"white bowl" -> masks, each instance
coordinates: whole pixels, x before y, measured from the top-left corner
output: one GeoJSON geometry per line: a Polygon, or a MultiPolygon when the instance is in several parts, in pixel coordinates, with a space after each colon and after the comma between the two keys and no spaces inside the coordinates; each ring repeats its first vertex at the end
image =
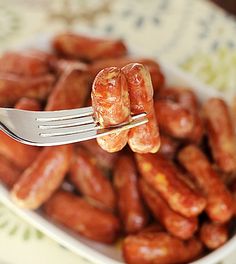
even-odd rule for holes
{"type": "MultiPolygon", "coordinates": [[[[0,201],[13,211],[15,213],[24,219],[44,233],[65,247],[77,254],[95,263],[102,264],[119,264],[123,263],[120,249],[117,247],[105,245],[88,240],[81,236],[74,234],[63,227],[55,224],[41,214],[40,211],[31,211],[22,209],[16,206],[11,200],[7,189],[0,185],[0,201]]],[[[228,103],[230,99],[226,95],[218,92],[212,88],[202,84],[189,75],[172,66],[168,65],[164,62],[158,61],[159,62],[167,80],[167,84],[177,86],[188,87],[194,90],[200,99],[202,101],[215,96],[224,98],[228,103]]],[[[236,236],[233,236],[225,245],[191,264],[214,264],[218,261],[221,260],[236,248],[236,236]]],[[[49,49],[48,43],[49,45],[50,36],[42,36],[29,42],[23,46],[19,47],[19,49],[32,47],[47,50],[49,49]]]]}

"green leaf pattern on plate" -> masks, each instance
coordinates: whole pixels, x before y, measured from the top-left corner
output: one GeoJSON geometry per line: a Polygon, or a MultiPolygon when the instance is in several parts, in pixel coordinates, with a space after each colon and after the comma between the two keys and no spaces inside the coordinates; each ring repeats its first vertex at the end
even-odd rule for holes
{"type": "Polygon", "coordinates": [[[15,216],[15,214],[13,213],[3,205],[0,202],[0,232],[4,232],[10,236],[18,236],[22,238],[22,240],[27,241],[31,239],[36,239],[40,240],[44,238],[44,235],[38,230],[28,224],[21,219],[15,216]]]}
{"type": "Polygon", "coordinates": [[[231,49],[227,47],[221,47],[211,53],[197,53],[187,59],[182,63],[181,67],[185,70],[191,73],[196,76],[203,81],[203,82],[212,86],[223,92],[235,93],[236,77],[236,51],[231,49]]]}

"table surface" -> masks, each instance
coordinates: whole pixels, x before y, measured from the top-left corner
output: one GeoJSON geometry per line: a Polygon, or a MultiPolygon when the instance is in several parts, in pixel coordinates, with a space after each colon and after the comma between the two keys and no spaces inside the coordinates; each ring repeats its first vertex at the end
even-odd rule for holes
{"type": "MultiPolygon", "coordinates": [[[[133,42],[142,54],[160,58],[187,71],[206,83],[228,94],[235,95],[236,71],[236,21],[234,17],[229,15],[212,3],[201,0],[146,0],[119,0],[113,1],[105,0],[101,1],[95,0],[54,0],[50,1],[44,0],[10,0],[6,1],[0,0],[0,52],[21,45],[26,41],[42,34],[60,32],[66,30],[76,30],[81,32],[100,33],[106,36],[123,37],[130,46],[133,42]]],[[[0,264],[33,264],[42,263],[47,264],[55,263],[60,264],[64,263],[71,264],[79,263],[84,264],[90,262],[75,255],[47,237],[19,218],[7,208],[0,204],[0,264]]],[[[223,264],[235,264],[236,252],[223,260],[223,264]]]]}

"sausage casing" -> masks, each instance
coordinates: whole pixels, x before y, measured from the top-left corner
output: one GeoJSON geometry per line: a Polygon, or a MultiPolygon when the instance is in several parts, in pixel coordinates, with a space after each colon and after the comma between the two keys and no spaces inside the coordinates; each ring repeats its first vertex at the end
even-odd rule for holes
{"type": "Polygon", "coordinates": [[[148,184],[150,184],[154,189],[158,191],[171,208],[175,211],[187,217],[193,217],[198,215],[202,212],[206,205],[206,201],[204,197],[203,197],[198,194],[193,190],[183,181],[178,177],[178,172],[173,163],[172,163],[159,154],[143,154],[135,153],[136,160],[141,174],[148,184]]]}
{"type": "Polygon", "coordinates": [[[194,111],[198,108],[198,103],[197,98],[195,94],[191,89],[180,87],[168,87],[166,88],[161,90],[156,94],[155,98],[157,99],[161,99],[173,101],[178,103],[182,106],[187,109],[190,109],[194,111]]]}
{"type": "Polygon", "coordinates": [[[156,61],[149,59],[142,58],[128,57],[122,57],[120,58],[113,58],[94,61],[90,66],[89,64],[89,71],[91,75],[91,79],[94,79],[97,73],[103,69],[109,67],[116,67],[121,68],[128,64],[133,63],[139,63],[144,65],[148,70],[150,74],[154,91],[159,91],[164,86],[165,80],[163,73],[162,73],[159,65],[156,61]]]}
{"type": "Polygon", "coordinates": [[[229,110],[225,102],[221,99],[216,98],[212,98],[207,101],[204,105],[204,116],[206,120],[207,130],[209,140],[213,156],[216,162],[220,169],[224,172],[231,172],[236,171],[236,144],[234,132],[233,125],[230,118],[229,110]]]}
{"type": "Polygon", "coordinates": [[[50,74],[46,74],[41,76],[34,77],[30,77],[18,76],[13,74],[7,73],[0,73],[1,90],[0,91],[0,107],[7,107],[12,106],[22,97],[26,97],[35,99],[40,100],[45,100],[48,95],[52,89],[52,87],[54,80],[54,76],[50,74]]]}
{"type": "Polygon", "coordinates": [[[221,225],[216,223],[210,222],[204,222],[200,229],[200,239],[205,246],[210,249],[213,250],[220,247],[221,246],[227,241],[229,236],[228,232],[227,227],[226,225],[221,225]]]}
{"type": "Polygon", "coordinates": [[[64,146],[50,147],[45,147],[40,153],[37,157],[35,161],[24,171],[20,178],[13,187],[11,192],[11,196],[15,203],[22,207],[30,209],[35,209],[42,205],[52,194],[60,185],[68,170],[70,165],[71,160],[72,150],[70,145],[62,145],[64,146]]]}
{"type": "Polygon", "coordinates": [[[52,92],[49,97],[47,102],[46,109],[48,111],[60,110],[78,108],[84,106],[87,97],[90,91],[88,85],[88,74],[86,71],[70,68],[62,73],[52,92]]]}
{"type": "Polygon", "coordinates": [[[207,158],[201,150],[196,146],[192,145],[188,145],[179,152],[178,157],[180,162],[187,170],[192,176],[202,192],[205,196],[207,200],[206,212],[210,218],[214,221],[222,223],[226,222],[232,217],[233,213],[233,199],[230,193],[227,189],[223,182],[213,169],[207,158]]]}
{"type": "Polygon", "coordinates": [[[188,263],[197,258],[202,253],[203,249],[201,242],[195,238],[193,238],[185,242],[179,239],[174,237],[167,233],[163,232],[146,232],[135,235],[131,235],[125,238],[123,246],[123,255],[125,260],[127,264],[167,264],[184,263],[188,263]]]}
{"type": "Polygon", "coordinates": [[[69,179],[73,184],[80,192],[82,194],[90,199],[94,200],[94,202],[109,210],[114,210],[116,203],[116,199],[114,191],[110,182],[106,177],[101,169],[97,166],[96,161],[87,151],[81,148],[77,148],[72,160],[72,163],[70,169],[69,179]]]}
{"type": "Polygon", "coordinates": [[[27,98],[22,97],[16,104],[15,107],[17,109],[28,110],[33,111],[37,111],[41,110],[41,108],[40,104],[37,100],[33,99],[27,98]]]}
{"type": "Polygon", "coordinates": [[[194,124],[194,118],[191,112],[187,109],[183,107],[178,103],[173,102],[166,100],[156,100],[155,103],[155,109],[158,123],[162,131],[171,136],[177,138],[184,138],[192,131],[194,124]]]}
{"type": "Polygon", "coordinates": [[[24,76],[37,76],[45,74],[49,72],[49,64],[47,58],[44,56],[39,56],[34,52],[27,51],[25,52],[8,52],[4,53],[2,57],[0,59],[0,72],[6,72],[24,76]]]}
{"type": "Polygon", "coordinates": [[[100,147],[95,139],[94,140],[90,140],[81,142],[78,144],[81,145],[86,149],[88,150],[91,155],[96,156],[96,161],[99,167],[100,167],[107,172],[108,171],[112,170],[116,161],[118,157],[118,153],[110,153],[104,150],[100,147]]]}
{"type": "MultiPolygon", "coordinates": [[[[121,70],[115,67],[110,67],[103,70],[99,72],[94,81],[91,95],[92,99],[92,103],[96,119],[102,127],[108,127],[112,125],[116,125],[129,120],[130,116],[130,101],[129,97],[128,88],[125,76],[121,70]]],[[[109,152],[115,152],[121,150],[126,144],[128,140],[128,130],[124,131],[118,132],[105,136],[97,138],[98,144],[105,150],[109,152]]]]}
{"type": "Polygon", "coordinates": [[[46,214],[52,219],[62,224],[76,232],[84,236],[93,240],[99,241],[103,243],[110,243],[114,242],[117,237],[119,230],[119,222],[117,218],[111,213],[94,207],[87,202],[81,198],[71,193],[63,191],[58,191],[44,204],[43,208],[46,214]]]}
{"type": "Polygon", "coordinates": [[[69,33],[63,33],[65,34],[60,34],[55,37],[53,41],[53,46],[55,50],[61,54],[71,58],[80,59],[87,61],[91,61],[99,59],[110,58],[114,58],[123,56],[126,54],[127,50],[124,44],[121,40],[111,40],[95,38],[91,38],[87,36],[69,33]]]}
{"type": "Polygon", "coordinates": [[[160,146],[160,139],[159,132],[154,109],[153,104],[153,89],[150,77],[148,70],[141,64],[135,63],[131,63],[122,68],[122,70],[125,74],[127,81],[129,90],[130,102],[131,114],[139,114],[143,112],[147,112],[148,123],[130,129],[129,134],[129,138],[128,142],[130,147],[134,152],[145,153],[149,152],[153,153],[157,152],[160,146]]]}
{"type": "Polygon", "coordinates": [[[140,185],[143,197],[154,216],[166,229],[169,233],[181,239],[187,239],[191,238],[198,227],[198,223],[197,218],[187,218],[173,211],[157,192],[142,179],[140,181],[140,185]]]}
{"type": "Polygon", "coordinates": [[[163,155],[165,157],[169,159],[173,159],[176,153],[179,146],[179,142],[173,138],[165,134],[161,133],[160,132],[160,137],[161,143],[160,148],[158,152],[159,153],[163,155]]]}
{"type": "MultiPolygon", "coordinates": [[[[35,159],[39,152],[39,148],[23,144],[13,139],[1,131],[0,132],[0,153],[12,162],[15,166],[19,168],[20,171],[22,171],[28,167],[33,161],[35,159]]],[[[39,102],[34,99],[26,98],[21,98],[17,103],[15,106],[16,109],[28,110],[35,111],[40,110],[40,106],[39,102]]]]}
{"type": "Polygon", "coordinates": [[[16,182],[19,179],[21,172],[11,161],[7,160],[4,156],[0,156],[0,182],[1,182],[10,189],[16,182]]]}
{"type": "Polygon", "coordinates": [[[144,207],[138,187],[137,170],[136,170],[134,162],[131,157],[127,155],[124,155],[119,157],[115,165],[114,170],[114,177],[113,179],[115,188],[117,192],[118,198],[118,205],[120,216],[122,220],[124,227],[126,233],[135,233],[141,230],[147,223],[147,213],[144,207]]]}

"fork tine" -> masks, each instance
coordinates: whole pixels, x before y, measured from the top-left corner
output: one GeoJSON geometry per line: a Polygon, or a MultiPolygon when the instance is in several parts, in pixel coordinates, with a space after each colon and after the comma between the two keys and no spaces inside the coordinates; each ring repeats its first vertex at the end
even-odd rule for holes
{"type": "Polygon", "coordinates": [[[39,122],[56,121],[64,120],[69,119],[79,118],[89,116],[93,114],[93,108],[91,107],[84,107],[84,108],[65,110],[53,111],[35,112],[36,116],[37,116],[36,120],[39,122]]]}
{"type": "Polygon", "coordinates": [[[95,123],[93,123],[91,124],[83,125],[71,127],[61,127],[58,129],[54,128],[50,129],[43,129],[41,132],[39,129],[39,135],[43,137],[49,137],[64,136],[68,135],[77,134],[84,132],[91,131],[91,130],[95,130],[99,129],[97,128],[95,123]]]}
{"type": "MultiPolygon", "coordinates": [[[[94,121],[92,117],[90,117],[92,122],[88,124],[83,123],[83,121],[78,123],[77,122],[66,124],[62,123],[66,121],[61,121],[61,124],[57,126],[58,125],[50,125],[46,126],[42,125],[39,126],[39,135],[43,137],[48,137],[70,135],[84,132],[88,132],[88,131],[101,129],[94,121]]],[[[133,122],[133,121],[138,120],[141,118],[145,117],[146,113],[141,113],[141,114],[131,117],[131,121],[121,124],[117,126],[111,127],[109,128],[118,128],[133,122]]],[[[108,131],[104,129],[103,129],[102,131],[108,131]]],[[[87,117],[85,120],[89,120],[87,117]]]]}
{"type": "Polygon", "coordinates": [[[82,117],[74,119],[68,119],[64,120],[54,121],[38,122],[38,127],[41,129],[53,129],[67,127],[72,127],[82,125],[90,124],[94,123],[94,120],[92,116],[88,116],[86,117],[82,117]]]}
{"type": "Polygon", "coordinates": [[[54,135],[43,137],[44,136],[39,136],[38,141],[33,145],[42,146],[54,146],[59,144],[66,144],[78,142],[96,138],[125,130],[144,124],[148,122],[148,119],[145,117],[140,117],[142,118],[137,118],[135,119],[131,122],[126,124],[119,127],[110,128],[104,129],[94,129],[90,131],[83,132],[77,133],[79,132],[74,131],[74,134],[71,133],[67,135],[62,135],[54,136],[54,135]]]}
{"type": "Polygon", "coordinates": [[[67,136],[77,134],[81,138],[82,134],[90,131],[95,131],[97,135],[97,137],[100,136],[107,135],[116,132],[122,131],[147,122],[147,118],[145,118],[142,113],[139,119],[136,117],[129,122],[121,124],[120,125],[108,128],[101,128],[95,124],[84,125],[77,127],[73,128],[69,128],[54,130],[45,130],[45,132],[41,132],[39,136],[46,137],[54,137],[52,138],[67,136]]]}
{"type": "Polygon", "coordinates": [[[54,112],[37,112],[20,110],[3,108],[0,109],[1,123],[1,129],[20,142],[31,145],[40,146],[53,146],[72,143],[99,137],[124,130],[146,123],[148,120],[145,113],[144,113],[131,117],[132,122],[120,124],[118,126],[102,129],[96,124],[92,116],[93,112],[91,107],[85,107],[87,108],[72,110],[66,110],[54,112]],[[37,117],[41,118],[41,122],[37,120],[37,117]],[[67,114],[65,116],[61,115],[65,113],[67,114]],[[55,114],[57,118],[54,118],[55,114]],[[80,118],[77,116],[83,116],[80,118]]]}
{"type": "Polygon", "coordinates": [[[148,119],[146,117],[146,113],[142,113],[142,114],[132,117],[133,120],[130,122],[126,124],[121,124],[113,128],[104,128],[98,129],[96,138],[97,137],[99,137],[111,134],[113,133],[122,131],[133,128],[134,127],[142,125],[148,122],[148,119]]]}

